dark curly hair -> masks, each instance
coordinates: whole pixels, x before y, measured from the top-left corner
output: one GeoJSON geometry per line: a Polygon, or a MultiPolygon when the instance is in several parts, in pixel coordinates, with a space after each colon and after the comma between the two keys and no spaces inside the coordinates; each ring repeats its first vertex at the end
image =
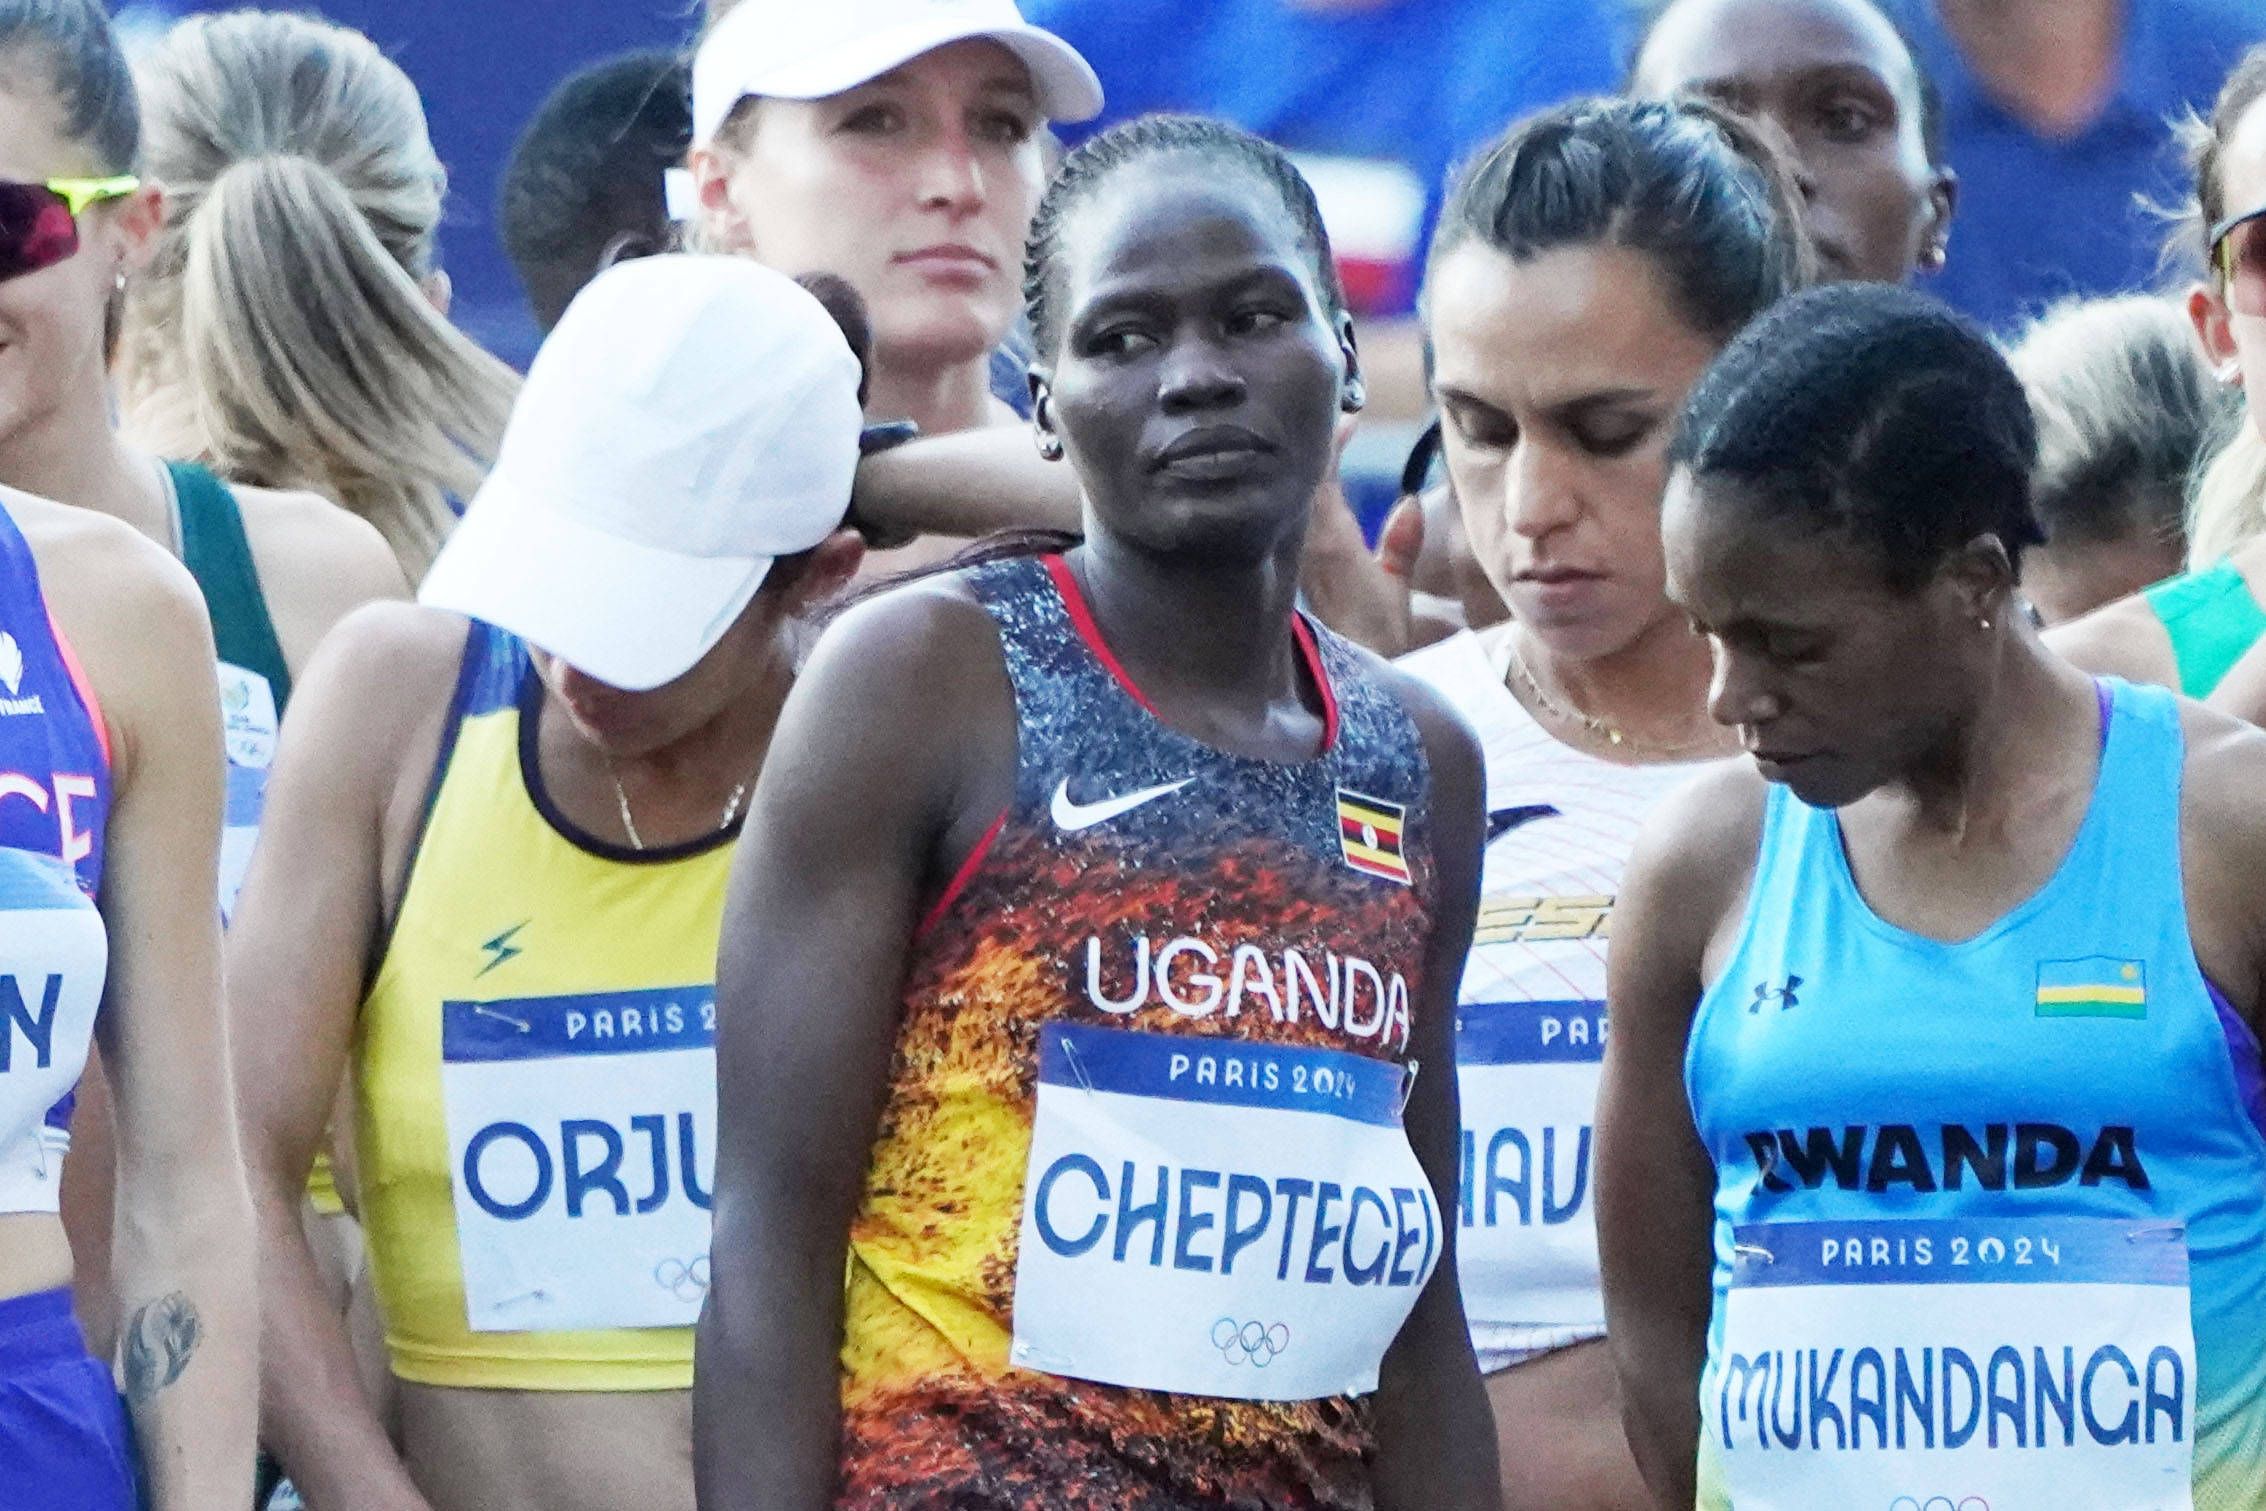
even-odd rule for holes
{"type": "Polygon", "coordinates": [[[1059,257],[1065,234],[1077,211],[1122,169],[1162,157],[1184,155],[1203,163],[1246,173],[1275,196],[1296,227],[1328,319],[1334,324],[1347,310],[1326,229],[1313,190],[1286,154],[1269,142],[1224,121],[1200,117],[1152,114],[1121,125],[1092,138],[1067,156],[1048,186],[1031,225],[1026,246],[1024,294],[1039,361],[1051,361],[1061,334],[1059,257]]]}
{"type": "Polygon", "coordinates": [[[2043,539],[2032,510],[2031,479],[2038,439],[2026,392],[1999,350],[1979,326],[1930,297],[1886,285],[1848,284],[1820,288],[1788,299],[1754,322],[1718,357],[1688,399],[1670,459],[1696,480],[1731,479],[1764,515],[1794,528],[1839,535],[1872,554],[1889,584],[1898,591],[1916,590],[1954,550],[1984,534],[1995,535],[2018,567],[2021,549],[2043,539]]]}

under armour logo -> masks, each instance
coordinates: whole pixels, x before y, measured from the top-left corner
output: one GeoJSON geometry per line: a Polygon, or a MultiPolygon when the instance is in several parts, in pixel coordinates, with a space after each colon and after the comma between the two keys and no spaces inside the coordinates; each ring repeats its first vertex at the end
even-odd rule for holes
{"type": "Polygon", "coordinates": [[[1758,982],[1753,988],[1753,999],[1749,1007],[1750,1014],[1758,1014],[1766,1004],[1775,1002],[1781,1011],[1789,1010],[1798,1006],[1798,992],[1804,981],[1798,976],[1788,976],[1783,985],[1775,988],[1771,987],[1765,982],[1758,982]]]}

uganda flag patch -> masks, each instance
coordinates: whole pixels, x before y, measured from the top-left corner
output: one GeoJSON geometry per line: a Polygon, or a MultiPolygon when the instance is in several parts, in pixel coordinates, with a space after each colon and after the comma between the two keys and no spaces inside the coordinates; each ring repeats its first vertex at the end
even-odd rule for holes
{"type": "Polygon", "coordinates": [[[2142,962],[2105,957],[2086,957],[2082,959],[2040,962],[2037,973],[2035,1016],[2042,1018],[2091,1018],[2144,1019],[2146,1015],[2145,973],[2142,962]]]}
{"type": "Polygon", "coordinates": [[[1337,796],[1341,849],[1345,862],[1350,868],[1407,886],[1413,883],[1404,852],[1405,807],[1340,789],[1337,796]]]}

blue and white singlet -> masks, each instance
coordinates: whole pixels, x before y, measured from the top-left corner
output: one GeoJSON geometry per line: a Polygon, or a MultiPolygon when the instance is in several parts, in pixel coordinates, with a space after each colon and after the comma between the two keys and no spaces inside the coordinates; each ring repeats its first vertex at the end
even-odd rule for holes
{"type": "Polygon", "coordinates": [[[4,506],[0,506],[0,1213],[55,1212],[73,1091],[86,1063],[107,968],[107,932],[95,905],[111,791],[106,739],[94,699],[49,614],[31,550],[4,506]]]}
{"type": "Polygon", "coordinates": [[[2203,978],[2190,941],[2179,848],[2183,733],[2171,694],[2105,683],[2103,752],[2092,801],[2062,865],[2038,892],[1972,939],[1948,945],[1893,926],[1870,909],[1852,877],[1836,817],[1772,787],[1743,935],[1723,975],[1705,992],[1692,1028],[1685,1075],[1697,1128],[1717,1168],[1715,1297],[1702,1395],[1701,1506],[1763,1508],[2255,1511],[2266,1504],[2266,1105],[2256,1036],[2203,978]]]}

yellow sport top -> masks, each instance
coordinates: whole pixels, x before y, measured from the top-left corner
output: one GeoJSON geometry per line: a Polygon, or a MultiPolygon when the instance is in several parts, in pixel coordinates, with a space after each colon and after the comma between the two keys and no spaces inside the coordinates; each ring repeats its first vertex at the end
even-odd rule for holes
{"type": "Polygon", "coordinates": [[[393,1372],[419,1384],[481,1388],[626,1392],[691,1386],[694,1322],[705,1293],[714,1141],[714,968],[733,829],[691,846],[636,852],[578,833],[548,802],[536,764],[535,731],[543,691],[523,644],[497,629],[473,624],[399,913],[363,1006],[354,1056],[361,1204],[393,1372]]]}

